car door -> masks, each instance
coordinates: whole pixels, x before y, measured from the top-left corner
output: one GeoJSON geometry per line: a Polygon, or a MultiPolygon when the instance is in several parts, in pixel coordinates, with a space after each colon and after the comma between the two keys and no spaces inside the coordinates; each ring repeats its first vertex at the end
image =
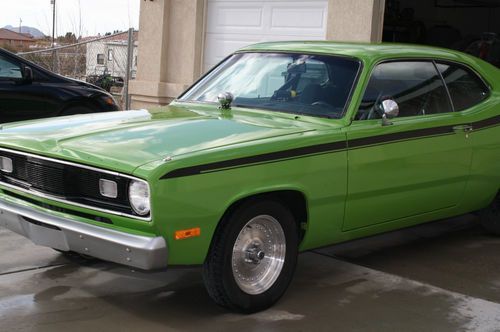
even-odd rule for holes
{"type": "Polygon", "coordinates": [[[433,61],[421,60],[384,62],[379,64],[373,70],[357,113],[351,125],[346,130],[348,145],[348,190],[343,230],[352,230],[381,223],[421,216],[428,213],[455,207],[461,200],[469,174],[472,154],[468,138],[468,128],[460,114],[454,112],[447,88],[433,61]],[[383,99],[392,99],[399,105],[399,115],[393,119],[383,121],[377,107],[383,99]]]}
{"type": "MultiPolygon", "coordinates": [[[[0,123],[40,118],[46,116],[52,99],[52,92],[43,87],[43,83],[36,80],[37,74],[34,81],[24,79],[23,70],[25,65],[16,59],[0,54],[0,123]]],[[[36,73],[36,69],[32,72],[36,73]]]]}

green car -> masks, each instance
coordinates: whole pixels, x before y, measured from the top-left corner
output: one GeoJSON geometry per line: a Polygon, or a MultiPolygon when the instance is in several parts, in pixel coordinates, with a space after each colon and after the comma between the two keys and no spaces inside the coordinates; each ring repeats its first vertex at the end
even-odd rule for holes
{"type": "Polygon", "coordinates": [[[0,225],[31,239],[34,243],[63,251],[74,252],[142,269],[156,269],[179,265],[203,265],[203,276],[208,292],[217,304],[241,312],[253,312],[267,308],[282,296],[292,279],[299,252],[479,210],[481,223],[492,232],[500,235],[500,70],[477,58],[451,50],[396,44],[358,44],[323,42],[280,42],[251,45],[229,56],[168,106],[159,109],[73,116],[4,125],[0,131],[0,225]]]}

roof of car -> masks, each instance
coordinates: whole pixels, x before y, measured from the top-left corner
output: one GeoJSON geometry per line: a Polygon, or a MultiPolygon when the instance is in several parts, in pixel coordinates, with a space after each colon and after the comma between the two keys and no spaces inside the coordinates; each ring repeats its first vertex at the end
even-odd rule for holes
{"type": "Polygon", "coordinates": [[[350,56],[366,60],[371,59],[401,57],[437,57],[457,59],[468,55],[454,50],[429,46],[393,43],[362,43],[346,42],[324,41],[288,41],[286,42],[268,42],[250,45],[239,50],[242,51],[272,51],[295,52],[330,54],[334,54],[346,56],[350,56]]]}

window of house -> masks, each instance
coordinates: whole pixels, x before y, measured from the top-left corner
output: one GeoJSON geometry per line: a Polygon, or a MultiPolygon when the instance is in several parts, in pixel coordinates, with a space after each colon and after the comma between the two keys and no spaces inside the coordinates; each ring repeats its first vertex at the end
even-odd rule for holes
{"type": "Polygon", "coordinates": [[[108,52],[108,61],[113,61],[113,49],[109,49],[108,52]]]}
{"type": "Polygon", "coordinates": [[[451,96],[455,111],[460,111],[476,105],[488,96],[489,90],[485,84],[477,75],[467,68],[453,64],[438,63],[437,66],[445,81],[451,96]]]}
{"type": "Polygon", "coordinates": [[[104,65],[104,61],[105,59],[104,54],[97,54],[97,64],[100,65],[104,65]]]}
{"type": "Polygon", "coordinates": [[[375,104],[385,99],[392,99],[396,101],[399,107],[399,113],[398,117],[419,116],[449,112],[453,111],[446,89],[432,61],[398,61],[384,63],[377,65],[374,70],[364,94],[357,116],[357,120],[376,119],[381,117],[379,112],[376,109],[375,104]]]}

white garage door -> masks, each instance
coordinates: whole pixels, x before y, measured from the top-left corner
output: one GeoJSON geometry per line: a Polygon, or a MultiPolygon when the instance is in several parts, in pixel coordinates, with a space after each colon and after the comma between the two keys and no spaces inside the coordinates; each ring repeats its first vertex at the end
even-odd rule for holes
{"type": "Polygon", "coordinates": [[[324,40],[326,35],[327,0],[315,0],[305,1],[293,0],[289,1],[277,0],[256,1],[242,0],[208,0],[207,23],[204,56],[204,67],[206,71],[233,51],[249,44],[265,41],[294,40],[324,40]]]}

